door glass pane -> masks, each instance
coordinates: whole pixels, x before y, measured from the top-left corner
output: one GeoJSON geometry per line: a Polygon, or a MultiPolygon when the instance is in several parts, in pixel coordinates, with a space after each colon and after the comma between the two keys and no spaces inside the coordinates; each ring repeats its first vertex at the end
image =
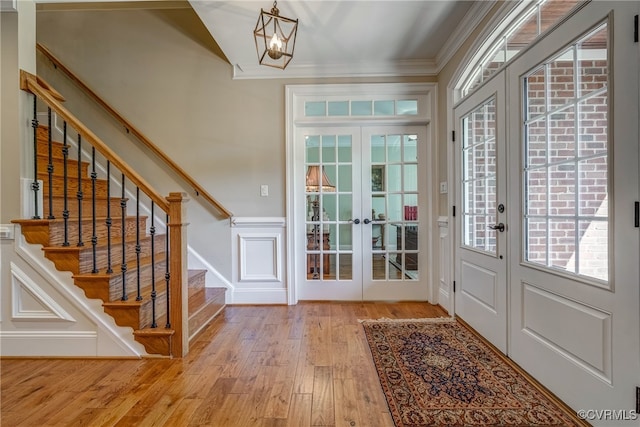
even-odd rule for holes
{"type": "Polygon", "coordinates": [[[492,254],[496,254],[496,231],[488,227],[496,222],[496,143],[495,139],[496,131],[496,103],[495,98],[491,98],[466,116],[462,118],[463,139],[462,144],[463,173],[462,188],[462,235],[463,245],[492,254]]]}
{"type": "Polygon", "coordinates": [[[351,135],[309,135],[305,137],[306,145],[306,184],[305,188],[306,200],[306,269],[307,279],[319,281],[325,280],[335,280],[341,277],[352,277],[352,267],[348,264],[352,258],[343,255],[352,255],[353,245],[352,226],[351,221],[353,213],[352,152],[351,135]]]}
{"type": "Polygon", "coordinates": [[[417,155],[420,142],[415,134],[389,134],[387,135],[376,135],[371,138],[371,151],[380,150],[377,155],[371,154],[376,160],[371,167],[371,195],[372,218],[371,243],[365,242],[365,246],[372,252],[372,266],[371,277],[375,280],[417,280],[419,271],[417,258],[418,248],[418,211],[419,201],[417,155]]]}
{"type": "Polygon", "coordinates": [[[528,119],[524,124],[525,162],[524,175],[526,208],[524,218],[526,243],[525,260],[543,267],[604,281],[608,280],[608,121],[608,86],[609,72],[607,47],[608,43],[608,27],[605,23],[567,48],[559,55],[536,67],[535,71],[524,78],[524,93],[528,119]],[[531,108],[536,105],[549,105],[549,110],[531,108]]]}

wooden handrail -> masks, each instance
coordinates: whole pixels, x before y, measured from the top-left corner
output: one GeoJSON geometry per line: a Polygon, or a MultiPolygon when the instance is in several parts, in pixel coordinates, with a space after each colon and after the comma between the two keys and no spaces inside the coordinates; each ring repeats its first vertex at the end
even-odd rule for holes
{"type": "Polygon", "coordinates": [[[36,47],[42,53],[58,68],[62,71],[96,102],[108,112],[142,143],[163,161],[186,182],[193,188],[197,196],[201,196],[227,218],[233,217],[233,214],[223,206],[200,185],[183,169],[171,159],[163,152],[141,132],[91,89],[42,44],[37,43],[36,47]]]}
{"type": "Polygon", "coordinates": [[[41,98],[54,111],[69,124],[86,140],[92,145],[109,161],[121,171],[128,179],[142,190],[146,194],[165,212],[169,213],[169,204],[167,200],[153,189],[151,185],[139,175],[99,138],[63,106],[50,90],[51,86],[38,77],[21,69],[20,82],[21,89],[29,92],[41,98]],[[44,86],[40,83],[44,82],[44,86]]]}

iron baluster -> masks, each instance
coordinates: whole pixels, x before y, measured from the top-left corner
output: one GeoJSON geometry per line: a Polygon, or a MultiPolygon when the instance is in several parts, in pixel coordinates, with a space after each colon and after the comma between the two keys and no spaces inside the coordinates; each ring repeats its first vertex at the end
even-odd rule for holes
{"type": "Polygon", "coordinates": [[[39,213],[38,200],[39,185],[38,176],[38,162],[37,158],[38,146],[38,139],[37,132],[39,124],[37,117],[37,98],[34,94],[33,115],[32,123],[33,131],[33,154],[34,178],[31,187],[34,193],[34,214],[31,219],[40,219],[39,213]]]}
{"type": "Polygon", "coordinates": [[[122,275],[122,295],[121,300],[124,301],[128,300],[128,297],[126,289],[126,274],[127,270],[126,253],[125,228],[126,208],[127,202],[125,196],[125,176],[126,175],[122,174],[121,183],[121,199],[120,203],[121,209],[121,227],[122,249],[121,271],[122,275]]]}
{"type": "Polygon", "coordinates": [[[155,247],[154,243],[155,239],[155,233],[156,231],[154,221],[154,203],[152,199],[151,204],[151,223],[150,227],[151,245],[151,264],[152,268],[151,279],[152,293],[151,291],[152,309],[152,321],[151,328],[157,328],[156,315],[156,296],[157,298],[155,279],[155,247]]]}
{"type": "Polygon", "coordinates": [[[140,262],[141,249],[140,240],[139,214],[140,208],[139,197],[140,199],[140,192],[139,187],[136,187],[136,244],[135,248],[136,254],[137,272],[137,294],[136,301],[142,301],[141,290],[140,262]]]}
{"type": "Polygon", "coordinates": [[[81,165],[82,160],[81,156],[82,148],[82,139],[80,134],[78,134],[78,150],[77,157],[78,161],[77,176],[77,189],[78,211],[78,241],[77,246],[80,247],[84,246],[84,243],[82,239],[82,211],[83,197],[84,199],[82,188],[82,169],[81,165]]]}
{"type": "Polygon", "coordinates": [[[95,152],[95,147],[92,146],[92,169],[91,173],[92,191],[92,255],[93,266],[92,273],[98,273],[97,262],[97,240],[96,213],[96,183],[97,175],[96,171],[95,152]]]}
{"type": "Polygon", "coordinates": [[[112,270],[111,243],[111,229],[112,225],[111,210],[110,182],[110,162],[111,161],[107,160],[107,178],[106,176],[107,184],[107,216],[106,220],[107,234],[107,268],[106,273],[110,274],[114,271],[112,270]]]}
{"type": "Polygon", "coordinates": [[[54,167],[53,163],[52,140],[52,112],[50,106],[48,109],[48,163],[47,167],[48,179],[48,200],[49,214],[47,219],[55,219],[55,216],[53,214],[53,177],[54,167]]]}
{"type": "Polygon", "coordinates": [[[171,328],[170,315],[170,276],[169,261],[170,257],[169,250],[169,216],[167,213],[166,217],[165,228],[166,226],[165,241],[165,270],[166,292],[166,308],[167,318],[166,329],[171,328]]]}
{"type": "Polygon", "coordinates": [[[64,241],[62,245],[66,247],[70,245],[68,238],[68,221],[69,217],[68,200],[68,163],[69,147],[67,141],[67,123],[65,120],[63,123],[63,145],[62,149],[63,159],[63,203],[64,237],[64,241]]]}

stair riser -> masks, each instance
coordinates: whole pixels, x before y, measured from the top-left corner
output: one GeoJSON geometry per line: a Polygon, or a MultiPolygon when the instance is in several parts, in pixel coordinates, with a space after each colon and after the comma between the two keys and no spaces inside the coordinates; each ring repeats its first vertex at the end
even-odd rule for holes
{"type": "MultiPolygon", "coordinates": [[[[153,303],[151,299],[140,301],[140,305],[122,304],[112,304],[106,303],[103,305],[106,313],[113,316],[118,326],[130,327],[134,329],[141,329],[151,327],[153,319],[152,320],[153,303]]],[[[158,326],[164,327],[166,323],[166,292],[157,292],[155,312],[156,316],[156,322],[158,326]]]]}
{"type": "MultiPolygon", "coordinates": [[[[93,255],[91,242],[85,242],[85,246],[77,250],[61,249],[56,247],[52,248],[45,248],[45,256],[53,262],[58,270],[65,271],[70,271],[74,274],[84,274],[92,272],[93,268],[93,255]]],[[[121,268],[122,260],[122,243],[112,243],[111,252],[111,268],[114,270],[121,268]]],[[[97,268],[100,272],[104,272],[108,265],[108,250],[106,246],[99,246],[96,250],[96,264],[97,268]]],[[[137,257],[135,250],[136,242],[126,242],[125,247],[127,268],[131,262],[133,268],[137,257]]],[[[146,237],[140,241],[140,257],[143,258],[149,257],[151,253],[151,239],[146,237]]],[[[165,235],[155,235],[155,246],[156,254],[161,253],[165,247],[165,235]]]]}
{"type": "MultiPolygon", "coordinates": [[[[44,246],[61,246],[64,242],[64,222],[60,221],[56,221],[48,225],[36,225],[22,224],[22,231],[28,243],[36,244],[40,244],[44,246]]],[[[67,233],[67,241],[72,245],[78,244],[79,226],[77,218],[71,218],[68,220],[67,233]]],[[[96,219],[96,235],[98,239],[98,244],[106,243],[108,236],[108,228],[104,218],[96,219]]],[[[91,218],[82,220],[82,239],[85,244],[90,243],[93,235],[93,226],[91,218]]],[[[112,219],[111,232],[111,236],[112,240],[121,239],[122,233],[122,223],[121,218],[112,219]]],[[[136,221],[135,217],[126,217],[125,232],[128,236],[135,236],[136,230],[136,221]]],[[[141,235],[146,235],[146,218],[141,217],[138,222],[141,235]]]]}
{"type": "MultiPolygon", "coordinates": [[[[89,200],[92,198],[93,190],[93,184],[91,179],[87,178],[83,178],[80,187],[78,183],[77,177],[69,176],[67,180],[67,196],[70,198],[75,197],[79,187],[82,189],[84,198],[89,200]]],[[[53,176],[52,181],[52,194],[55,196],[64,196],[64,178],[59,176],[53,176]]],[[[105,180],[97,179],[95,183],[96,197],[107,198],[107,181],[105,180]]],[[[38,176],[43,182],[41,190],[43,191],[43,196],[46,200],[49,194],[49,181],[47,173],[39,173],[38,176]]]]}
{"type": "Polygon", "coordinates": [[[222,309],[225,305],[225,295],[223,291],[213,300],[209,301],[196,313],[192,316],[189,317],[189,327],[190,335],[192,336],[211,321],[222,309]]]}
{"type": "MultiPolygon", "coordinates": [[[[108,212],[110,215],[112,219],[121,217],[122,212],[120,204],[120,198],[111,198],[110,201],[111,208],[109,213],[107,208],[106,198],[96,199],[96,217],[107,217],[108,212]]],[[[63,218],[64,202],[64,197],[53,197],[53,215],[57,218],[63,218]]],[[[77,217],[78,205],[78,201],[75,197],[75,193],[73,194],[69,193],[67,201],[67,208],[72,216],[77,217]]],[[[90,196],[82,201],[82,207],[83,217],[86,218],[92,214],[92,200],[90,196]]],[[[48,192],[44,199],[44,216],[42,213],[42,207],[40,207],[41,211],[41,214],[45,219],[49,213],[48,192]]]]}
{"type": "MultiPolygon", "coordinates": [[[[49,154],[48,141],[46,136],[38,136],[37,152],[38,156],[44,156],[48,157],[49,154]]],[[[52,141],[51,152],[52,150],[52,157],[58,159],[63,159],[64,156],[63,151],[63,144],[59,142],[52,141]]],[[[68,159],[77,159],[77,152],[74,147],[68,146],[68,159]]]]}
{"type": "MultiPolygon", "coordinates": [[[[52,158],[53,171],[52,172],[54,176],[64,177],[64,160],[59,158],[52,158]]],[[[77,160],[67,159],[67,177],[77,179],[78,173],[78,164],[77,160]]],[[[47,174],[49,165],[48,154],[44,155],[38,155],[38,174],[47,174]]],[[[89,177],[89,164],[85,162],[82,163],[81,171],[82,177],[89,177]]]]}
{"type": "MultiPolygon", "coordinates": [[[[87,298],[100,299],[104,302],[121,301],[122,293],[122,275],[118,266],[110,277],[106,276],[96,277],[86,276],[74,277],[74,283],[85,291],[87,298]]],[[[155,276],[156,290],[159,291],[166,288],[166,282],[165,278],[166,266],[164,259],[155,262],[155,276]]],[[[135,298],[137,286],[137,269],[131,269],[126,272],[127,293],[130,299],[135,298]]],[[[152,279],[152,270],[151,265],[147,264],[140,267],[140,282],[143,289],[150,286],[152,279]]]]}

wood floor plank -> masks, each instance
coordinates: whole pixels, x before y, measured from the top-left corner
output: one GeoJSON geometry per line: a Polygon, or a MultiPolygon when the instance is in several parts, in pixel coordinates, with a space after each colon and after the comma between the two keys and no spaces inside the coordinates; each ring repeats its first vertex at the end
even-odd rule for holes
{"type": "Polygon", "coordinates": [[[333,382],[332,367],[324,366],[316,366],[315,369],[313,394],[312,405],[311,426],[331,426],[335,425],[335,416],[333,382]]]}
{"type": "Polygon", "coordinates": [[[191,344],[191,352],[183,359],[108,360],[104,359],[23,359],[9,358],[0,360],[0,382],[2,425],[17,427],[50,426],[88,426],[92,427],[150,425],[158,426],[277,427],[344,426],[389,427],[393,425],[359,319],[437,317],[445,315],[439,307],[419,302],[393,303],[346,302],[342,303],[305,302],[292,306],[228,306],[191,344]]]}
{"type": "Polygon", "coordinates": [[[291,403],[288,416],[286,420],[286,427],[310,427],[312,402],[312,394],[308,393],[294,393],[291,399],[291,403]]]}

